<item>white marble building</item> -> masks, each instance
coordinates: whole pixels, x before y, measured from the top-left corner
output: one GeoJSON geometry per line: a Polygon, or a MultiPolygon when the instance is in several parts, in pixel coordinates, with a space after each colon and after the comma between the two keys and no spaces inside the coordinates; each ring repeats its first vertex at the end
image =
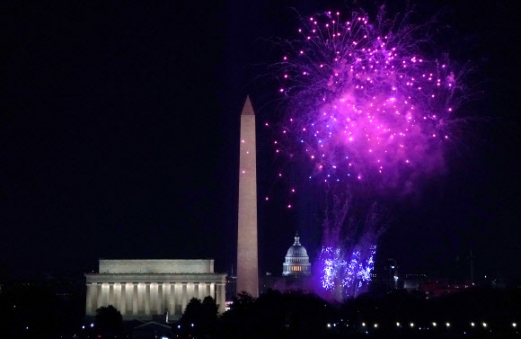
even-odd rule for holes
{"type": "Polygon", "coordinates": [[[97,307],[112,305],[119,310],[125,319],[135,319],[148,320],[157,315],[162,315],[168,312],[170,319],[175,319],[181,316],[187,304],[191,298],[203,299],[207,296],[213,297],[219,306],[219,314],[225,311],[225,292],[226,274],[214,273],[214,259],[184,260],[111,260],[99,259],[99,273],[86,274],[87,291],[86,298],[86,316],[95,316],[97,307]]]}
{"type": "Polygon", "coordinates": [[[286,255],[285,260],[283,264],[283,276],[310,276],[311,272],[311,265],[309,261],[309,257],[305,248],[300,242],[298,232],[294,239],[294,243],[289,249],[286,255]]]}

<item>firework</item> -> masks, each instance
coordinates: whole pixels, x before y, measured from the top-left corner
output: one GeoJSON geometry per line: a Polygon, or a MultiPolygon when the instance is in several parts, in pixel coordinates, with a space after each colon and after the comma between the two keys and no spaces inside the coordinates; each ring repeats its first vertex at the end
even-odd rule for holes
{"type": "MultiPolygon", "coordinates": [[[[407,24],[402,20],[385,20],[383,9],[372,23],[365,11],[352,11],[347,19],[339,12],[329,12],[303,19],[298,32],[299,39],[284,42],[285,55],[276,66],[281,84],[279,90],[288,100],[289,113],[282,127],[285,139],[298,144],[287,145],[286,152],[303,157],[312,164],[313,170],[309,177],[320,182],[371,181],[372,185],[387,188],[410,189],[411,181],[422,174],[431,174],[444,168],[442,153],[446,142],[450,140],[450,128],[453,115],[461,97],[460,81],[446,54],[433,58],[422,54],[421,45],[428,40],[425,28],[407,24]]],[[[277,151],[284,151],[282,145],[277,151]]]]}
{"type": "Polygon", "coordinates": [[[282,60],[275,65],[280,82],[279,93],[284,96],[287,106],[279,140],[274,140],[277,155],[285,154],[294,162],[312,167],[308,178],[326,190],[326,205],[332,206],[332,214],[326,210],[322,248],[318,260],[318,284],[337,300],[362,293],[371,280],[377,243],[383,227],[373,204],[360,228],[351,225],[361,224],[346,217],[351,198],[356,187],[369,188],[388,193],[408,193],[418,179],[443,171],[445,146],[451,139],[455,111],[464,95],[461,83],[463,71],[455,69],[446,54],[436,55],[424,52],[430,43],[429,24],[413,25],[408,22],[411,12],[386,20],[383,6],[373,20],[362,10],[353,10],[347,16],[339,12],[327,12],[302,19],[294,40],[281,41],[284,52],[282,60]]]}
{"type": "Polygon", "coordinates": [[[371,273],[374,268],[374,257],[376,253],[376,246],[372,245],[366,248],[360,245],[354,250],[348,251],[344,248],[340,247],[335,248],[331,247],[323,247],[321,251],[319,259],[321,271],[319,275],[320,284],[323,289],[333,292],[335,299],[340,300],[348,296],[356,297],[360,293],[366,290],[371,279],[371,273]]]}

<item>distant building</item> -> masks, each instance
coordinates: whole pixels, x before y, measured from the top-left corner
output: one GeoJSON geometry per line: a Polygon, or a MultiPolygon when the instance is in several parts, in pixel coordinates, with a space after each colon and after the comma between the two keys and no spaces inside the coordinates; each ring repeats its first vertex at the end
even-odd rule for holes
{"type": "Polygon", "coordinates": [[[286,255],[284,264],[283,265],[283,276],[309,276],[311,273],[311,265],[309,261],[309,257],[305,248],[300,243],[300,238],[298,232],[294,238],[294,243],[289,249],[286,255]]]}
{"type": "Polygon", "coordinates": [[[86,298],[86,316],[95,316],[97,308],[104,306],[113,305],[122,315],[125,320],[133,319],[148,320],[166,315],[172,320],[179,319],[191,298],[203,299],[207,296],[213,297],[219,306],[219,313],[225,312],[225,294],[226,274],[214,273],[214,260],[210,259],[190,260],[107,260],[99,259],[99,273],[86,274],[87,291],[86,298]]]}
{"type": "Polygon", "coordinates": [[[424,295],[426,299],[428,299],[459,292],[468,288],[475,286],[472,282],[469,281],[461,283],[455,282],[445,278],[433,277],[428,276],[425,274],[409,274],[411,273],[405,275],[403,288],[409,292],[418,292],[424,295]]]}
{"type": "Polygon", "coordinates": [[[237,293],[236,289],[237,285],[237,277],[233,275],[233,271],[231,275],[227,275],[226,280],[226,301],[230,301],[235,297],[237,293]]]}
{"type": "Polygon", "coordinates": [[[282,276],[274,276],[269,272],[265,276],[261,277],[260,283],[262,292],[266,292],[268,289],[272,289],[282,291],[299,289],[306,290],[311,282],[311,264],[305,247],[301,245],[298,232],[294,238],[294,244],[288,249],[283,266],[283,271],[282,276]]]}
{"type": "Polygon", "coordinates": [[[405,275],[403,288],[408,291],[412,291],[419,290],[421,285],[427,280],[427,275],[425,274],[410,274],[410,273],[405,275]]]}
{"type": "Polygon", "coordinates": [[[384,291],[395,290],[403,287],[403,285],[399,278],[398,271],[399,267],[395,259],[389,258],[382,265],[378,265],[375,269],[371,275],[371,281],[372,279],[371,288],[374,291],[384,291]]]}

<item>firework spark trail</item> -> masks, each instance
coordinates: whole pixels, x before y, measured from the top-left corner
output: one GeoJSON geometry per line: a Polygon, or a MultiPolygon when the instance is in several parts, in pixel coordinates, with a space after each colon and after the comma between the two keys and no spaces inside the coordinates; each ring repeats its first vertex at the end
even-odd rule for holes
{"type": "Polygon", "coordinates": [[[461,79],[466,71],[454,69],[447,55],[433,57],[421,49],[429,43],[429,26],[408,24],[410,13],[387,20],[382,6],[374,21],[362,10],[352,10],[347,18],[339,12],[328,12],[302,19],[297,39],[281,42],[285,53],[280,62],[275,65],[281,85],[279,91],[288,102],[287,117],[283,123],[281,140],[275,140],[277,153],[285,153],[294,161],[313,166],[309,179],[322,185],[329,195],[326,199],[333,208],[326,212],[322,249],[318,259],[320,272],[319,285],[337,300],[362,293],[370,282],[377,242],[383,228],[381,219],[374,205],[370,208],[361,230],[351,226],[355,223],[347,217],[353,190],[357,187],[369,187],[396,194],[408,193],[419,179],[444,170],[444,146],[450,139],[455,110],[465,95],[461,79]]]}
{"type": "Polygon", "coordinates": [[[313,177],[322,182],[362,180],[371,180],[375,187],[406,189],[417,175],[434,173],[444,168],[443,153],[444,143],[450,139],[449,123],[460,100],[461,86],[447,56],[443,55],[434,60],[422,56],[418,40],[422,30],[418,27],[384,19],[383,10],[379,14],[375,23],[370,23],[367,14],[361,11],[353,11],[350,19],[344,20],[339,12],[330,12],[304,19],[298,31],[300,38],[284,44],[287,53],[276,66],[280,71],[281,86],[279,90],[289,100],[291,113],[285,123],[283,133],[300,143],[303,157],[307,158],[314,166],[313,177]]]}
{"type": "Polygon", "coordinates": [[[318,272],[318,285],[326,292],[317,291],[320,295],[340,301],[346,297],[354,297],[366,291],[371,280],[371,274],[374,269],[374,260],[377,248],[376,244],[379,237],[385,229],[382,216],[377,205],[373,204],[370,208],[366,219],[363,224],[361,229],[357,229],[355,220],[346,220],[350,203],[349,199],[345,200],[335,198],[331,215],[326,210],[326,218],[324,222],[324,232],[322,248],[317,262],[318,272]],[[338,204],[343,204],[341,208],[338,204]]]}

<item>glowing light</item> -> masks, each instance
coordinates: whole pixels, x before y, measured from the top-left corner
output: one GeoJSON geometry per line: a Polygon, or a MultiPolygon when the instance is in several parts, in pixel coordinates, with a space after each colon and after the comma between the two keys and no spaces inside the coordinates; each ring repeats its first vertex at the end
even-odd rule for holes
{"type": "Polygon", "coordinates": [[[444,146],[439,141],[447,138],[451,131],[453,112],[465,95],[459,82],[463,78],[454,68],[446,55],[427,59],[416,41],[422,37],[428,27],[411,25],[402,19],[389,26],[382,8],[375,21],[370,24],[369,16],[362,9],[356,9],[346,15],[352,20],[339,20],[343,16],[340,12],[336,17],[324,13],[313,16],[312,20],[303,20],[299,27],[300,39],[282,42],[282,47],[293,55],[274,66],[282,79],[285,99],[289,101],[289,111],[294,127],[285,127],[283,133],[288,133],[301,144],[305,144],[310,153],[307,158],[316,161],[316,154],[323,154],[321,164],[324,168],[322,175],[331,175],[333,179],[343,175],[339,170],[348,165],[344,157],[348,154],[354,159],[350,163],[359,174],[356,178],[360,180],[366,176],[378,181],[378,185],[397,187],[410,184],[411,178],[419,178],[418,174],[428,175],[444,168],[443,157],[444,146]],[[311,127],[317,134],[305,133],[311,127]],[[411,166],[406,169],[401,166],[404,162],[411,166]],[[317,135],[328,136],[317,139],[317,135]],[[380,165],[388,169],[383,172],[380,165]]]}
{"type": "Polygon", "coordinates": [[[376,252],[376,246],[373,245],[368,247],[360,247],[354,250],[350,253],[346,253],[344,248],[323,247],[319,257],[319,260],[322,265],[322,271],[321,283],[323,288],[327,290],[333,290],[336,286],[340,285],[344,288],[346,295],[356,295],[358,290],[359,291],[366,287],[371,280],[371,273],[374,269],[374,256],[376,252]]]}
{"type": "MultiPolygon", "coordinates": [[[[327,203],[333,200],[332,213],[348,209],[344,203],[352,190],[368,187],[377,191],[408,193],[414,188],[414,184],[426,176],[439,173],[445,168],[444,153],[455,124],[454,112],[464,97],[462,72],[454,68],[447,55],[428,55],[422,50],[428,26],[416,26],[408,22],[410,12],[386,19],[383,6],[373,22],[365,11],[356,8],[345,16],[338,12],[335,17],[328,11],[303,20],[298,27],[298,38],[281,41],[284,59],[273,66],[287,110],[280,128],[274,133],[280,133],[276,150],[278,159],[285,156],[299,165],[301,160],[310,168],[309,181],[327,189],[327,203]]],[[[318,261],[320,272],[319,282],[322,288],[338,299],[363,293],[370,284],[379,233],[377,222],[369,217],[362,230],[346,237],[340,230],[347,224],[345,214],[324,222],[324,235],[318,261]]]]}

